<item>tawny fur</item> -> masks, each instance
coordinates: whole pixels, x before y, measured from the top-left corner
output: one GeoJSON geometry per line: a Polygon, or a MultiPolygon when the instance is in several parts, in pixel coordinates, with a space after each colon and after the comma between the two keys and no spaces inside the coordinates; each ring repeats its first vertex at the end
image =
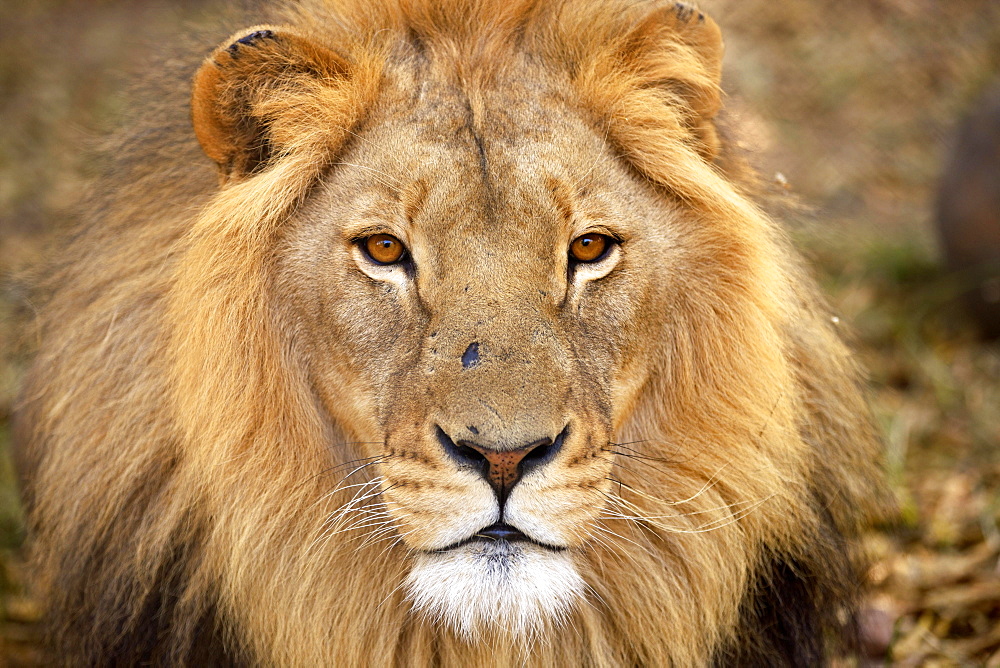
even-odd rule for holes
{"type": "Polygon", "coordinates": [[[820,661],[849,626],[862,564],[854,541],[883,509],[877,450],[856,367],[835,326],[778,227],[751,202],[728,165],[719,132],[721,40],[712,19],[673,4],[578,0],[311,0],[258,17],[268,23],[238,32],[205,61],[194,80],[194,133],[183,122],[154,129],[101,186],[107,193],[70,249],[44,314],[44,344],[27,383],[17,421],[35,572],[47,600],[55,653],[69,663],[224,661],[276,665],[691,665],[820,661]],[[439,482],[460,483],[417,423],[446,396],[457,425],[475,412],[461,402],[480,382],[443,369],[477,335],[536,366],[482,367],[508,435],[529,436],[523,405],[579,426],[558,471],[583,515],[556,527],[589,591],[564,619],[541,620],[527,642],[493,628],[470,640],[414,609],[404,586],[416,553],[434,543],[433,527],[414,515],[418,502],[458,503],[439,482]],[[649,252],[623,241],[619,272],[575,285],[565,270],[533,274],[524,229],[508,242],[474,212],[509,209],[508,221],[542,215],[534,193],[551,193],[550,217],[566,227],[641,210],[661,232],[649,252]],[[433,249],[414,230],[413,253],[432,258],[412,285],[394,274],[361,282],[346,240],[317,236],[352,201],[418,221],[426,210],[463,222],[433,249]],[[464,104],[462,163],[434,148],[440,119],[455,111],[453,96],[464,104]],[[503,174],[527,174],[537,162],[563,170],[528,185],[503,181],[503,174]],[[462,277],[448,270],[468,253],[482,255],[462,277]],[[472,138],[479,142],[485,186],[467,178],[481,167],[472,138]],[[230,44],[261,30],[255,44],[230,44]],[[521,146],[539,153],[526,167],[521,146]],[[424,94],[440,105],[421,112],[424,94]],[[561,289],[565,304],[544,302],[561,289]]]}

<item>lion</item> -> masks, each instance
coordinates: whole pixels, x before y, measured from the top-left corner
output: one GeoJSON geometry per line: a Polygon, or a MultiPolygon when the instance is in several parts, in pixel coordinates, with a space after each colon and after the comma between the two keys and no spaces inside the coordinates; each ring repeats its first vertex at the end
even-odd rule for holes
{"type": "Polygon", "coordinates": [[[253,18],[194,69],[190,125],[172,111],[174,82],[157,87],[163,112],[148,111],[114,151],[114,164],[64,256],[42,318],[43,344],[23,391],[15,429],[38,589],[44,596],[53,655],[68,664],[437,665],[817,665],[848,650],[864,567],[858,538],[885,509],[879,447],[865,399],[863,378],[815,285],[778,225],[753,200],[750,175],[720,128],[722,39],[715,21],[690,5],[622,0],[303,0],[253,18]]]}

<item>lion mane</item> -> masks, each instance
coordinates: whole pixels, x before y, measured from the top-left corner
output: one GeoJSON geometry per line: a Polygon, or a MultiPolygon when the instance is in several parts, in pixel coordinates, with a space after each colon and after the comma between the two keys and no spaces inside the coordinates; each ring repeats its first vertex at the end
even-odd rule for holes
{"type": "Polygon", "coordinates": [[[42,319],[43,344],[23,390],[14,428],[37,585],[44,598],[53,655],[68,664],[461,665],[815,665],[848,650],[863,567],[857,537],[884,512],[878,448],[857,369],[814,285],[777,225],[750,200],[748,178],[719,130],[721,37],[711,18],[684,4],[616,0],[308,0],[267,9],[197,66],[158,84],[164,90],[114,148],[114,163],[61,260],[42,319]],[[403,260],[374,261],[363,246],[370,240],[408,245],[403,260]],[[611,250],[567,261],[567,243],[582,236],[611,250]],[[190,120],[177,100],[196,70],[190,120]]]}

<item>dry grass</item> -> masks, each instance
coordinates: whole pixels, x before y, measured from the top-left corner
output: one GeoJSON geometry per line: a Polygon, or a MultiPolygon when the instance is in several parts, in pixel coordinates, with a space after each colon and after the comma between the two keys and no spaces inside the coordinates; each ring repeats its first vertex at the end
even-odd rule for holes
{"type": "MultiPolygon", "coordinates": [[[[1000,70],[1000,5],[992,0],[785,0],[704,0],[703,5],[720,20],[728,39],[729,103],[767,175],[776,173],[808,208],[794,215],[793,232],[813,261],[841,317],[857,331],[861,353],[873,379],[873,402],[885,432],[890,477],[903,511],[899,527],[871,536],[870,544],[879,561],[871,574],[876,589],[864,617],[872,664],[1000,666],[1000,346],[977,341],[972,326],[953,300],[962,287],[939,267],[932,231],[933,188],[955,123],[962,110],[1000,70]]],[[[151,47],[206,16],[202,3],[129,3],[122,0],[0,0],[0,116],[5,120],[0,135],[0,589],[3,593],[0,663],[33,663],[39,607],[23,590],[17,549],[22,538],[21,517],[7,452],[7,420],[18,379],[34,345],[27,286],[51,236],[59,232],[93,169],[86,147],[98,127],[113,126],[123,113],[122,72],[145,62],[151,47]]]]}
{"type": "Polygon", "coordinates": [[[917,0],[751,2],[719,1],[724,26],[729,28],[733,82],[741,97],[738,108],[770,171],[780,171],[813,212],[797,224],[795,234],[813,260],[840,316],[857,330],[862,356],[873,377],[873,403],[885,433],[890,477],[903,511],[899,528],[871,537],[871,549],[880,558],[870,574],[876,589],[864,618],[872,662],[899,665],[1000,665],[1000,346],[978,341],[972,325],[954,300],[964,286],[942,269],[937,258],[932,216],[936,182],[957,120],[980,92],[1000,75],[1000,4],[981,1],[934,2],[917,0]]]}

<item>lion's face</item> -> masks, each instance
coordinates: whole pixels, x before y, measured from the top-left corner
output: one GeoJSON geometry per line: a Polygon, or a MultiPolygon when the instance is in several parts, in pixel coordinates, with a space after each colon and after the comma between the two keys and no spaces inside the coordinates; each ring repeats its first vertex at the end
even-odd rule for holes
{"type": "MultiPolygon", "coordinates": [[[[670,281],[670,267],[646,257],[671,258],[672,234],[647,221],[669,219],[663,200],[628,175],[593,130],[555,99],[559,89],[524,89],[512,81],[496,97],[477,101],[475,111],[457,88],[436,80],[413,90],[399,73],[376,108],[377,117],[361,129],[298,216],[286,240],[281,270],[301,333],[299,344],[326,410],[361,442],[359,468],[371,462],[390,520],[417,557],[408,582],[414,601],[467,632],[486,622],[529,627],[539,615],[560,614],[583,588],[569,550],[593,539],[593,522],[603,508],[613,459],[607,448],[642,382],[649,354],[646,316],[670,281]],[[388,244],[389,255],[371,255],[369,240],[388,244]],[[392,258],[401,251],[387,235],[405,247],[397,262],[381,263],[375,257],[392,258]]],[[[358,500],[376,491],[370,486],[359,488],[358,500]]]]}

